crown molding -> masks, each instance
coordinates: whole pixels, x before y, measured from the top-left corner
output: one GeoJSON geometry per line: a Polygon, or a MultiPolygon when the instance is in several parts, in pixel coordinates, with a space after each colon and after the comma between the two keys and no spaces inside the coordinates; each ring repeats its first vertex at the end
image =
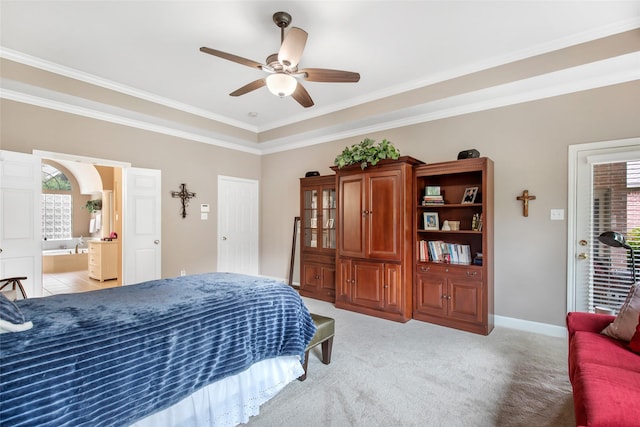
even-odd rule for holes
{"type": "Polygon", "coordinates": [[[229,138],[201,130],[180,128],[178,124],[167,122],[154,122],[153,118],[138,115],[123,109],[116,109],[70,96],[60,96],[54,100],[55,92],[39,90],[23,85],[12,86],[5,81],[0,92],[0,98],[65,112],[217,146],[258,155],[276,153],[370,133],[482,111],[631,81],[640,80],[640,51],[509,83],[446,98],[342,124],[261,143],[250,141],[233,141],[229,138]]]}
{"type": "MultiPolygon", "coordinates": [[[[258,155],[262,154],[260,149],[230,142],[217,138],[206,136],[193,132],[187,131],[164,125],[152,123],[148,121],[130,118],[123,115],[119,115],[58,101],[3,88],[0,92],[0,98],[72,114],[149,131],[221,147],[258,155]]],[[[257,147],[257,143],[253,144],[257,147]]]]}
{"type": "Polygon", "coordinates": [[[258,127],[236,120],[202,109],[170,99],[166,98],[128,86],[65,66],[58,64],[17,51],[0,46],[0,58],[4,58],[9,60],[80,81],[127,95],[131,96],[181,111],[253,132],[258,132],[258,127]]]}

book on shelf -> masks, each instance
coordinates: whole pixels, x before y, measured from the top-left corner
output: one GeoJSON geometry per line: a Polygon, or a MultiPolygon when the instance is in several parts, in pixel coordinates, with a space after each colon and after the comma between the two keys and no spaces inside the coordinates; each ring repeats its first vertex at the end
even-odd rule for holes
{"type": "Polygon", "coordinates": [[[476,213],[473,215],[472,222],[472,230],[475,231],[482,231],[483,222],[483,218],[482,213],[476,213]]]}
{"type": "Polygon", "coordinates": [[[443,205],[444,203],[443,196],[439,195],[431,195],[427,196],[424,196],[423,199],[422,204],[423,206],[434,205],[443,205]]]}
{"type": "Polygon", "coordinates": [[[419,261],[424,262],[429,261],[434,262],[456,264],[472,264],[471,249],[469,245],[450,243],[439,240],[437,241],[429,241],[421,240],[418,247],[419,253],[419,261]]]}
{"type": "Polygon", "coordinates": [[[473,264],[476,265],[482,266],[483,264],[483,254],[481,253],[476,253],[476,255],[473,260],[473,264]]]}

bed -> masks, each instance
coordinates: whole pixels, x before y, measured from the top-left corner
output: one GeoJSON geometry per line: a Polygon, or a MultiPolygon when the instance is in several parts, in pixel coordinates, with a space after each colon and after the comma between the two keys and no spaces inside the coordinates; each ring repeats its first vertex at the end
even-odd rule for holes
{"type": "Polygon", "coordinates": [[[229,273],[210,273],[147,282],[135,285],[90,292],[15,301],[15,306],[33,327],[25,331],[0,334],[0,426],[176,426],[180,425],[225,426],[247,422],[249,416],[257,414],[259,406],[303,373],[301,363],[306,347],[316,330],[309,312],[295,290],[280,281],[229,273]]]}

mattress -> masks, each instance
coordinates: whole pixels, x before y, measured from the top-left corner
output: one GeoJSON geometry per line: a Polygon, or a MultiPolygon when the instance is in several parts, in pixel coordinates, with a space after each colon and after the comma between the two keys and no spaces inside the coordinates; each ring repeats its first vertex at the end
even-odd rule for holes
{"type": "Polygon", "coordinates": [[[290,287],[280,281],[230,273],[209,273],[154,281],[129,286],[82,293],[21,300],[16,303],[27,319],[33,322],[33,328],[27,331],[0,335],[0,424],[15,426],[55,425],[118,426],[128,425],[168,408],[210,384],[245,371],[257,362],[282,356],[292,356],[301,361],[307,344],[315,334],[315,326],[308,311],[298,294],[290,287]]]}

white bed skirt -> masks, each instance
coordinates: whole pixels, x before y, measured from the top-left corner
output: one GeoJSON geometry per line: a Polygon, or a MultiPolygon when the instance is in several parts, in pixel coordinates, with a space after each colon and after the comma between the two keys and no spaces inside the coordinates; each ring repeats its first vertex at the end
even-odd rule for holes
{"type": "Polygon", "coordinates": [[[250,417],[259,414],[259,407],[273,397],[288,384],[304,373],[298,356],[283,356],[264,360],[253,365],[246,370],[234,376],[225,378],[201,389],[174,405],[164,410],[151,415],[133,424],[132,427],[176,427],[180,426],[207,427],[229,427],[248,422],[250,417]]]}

